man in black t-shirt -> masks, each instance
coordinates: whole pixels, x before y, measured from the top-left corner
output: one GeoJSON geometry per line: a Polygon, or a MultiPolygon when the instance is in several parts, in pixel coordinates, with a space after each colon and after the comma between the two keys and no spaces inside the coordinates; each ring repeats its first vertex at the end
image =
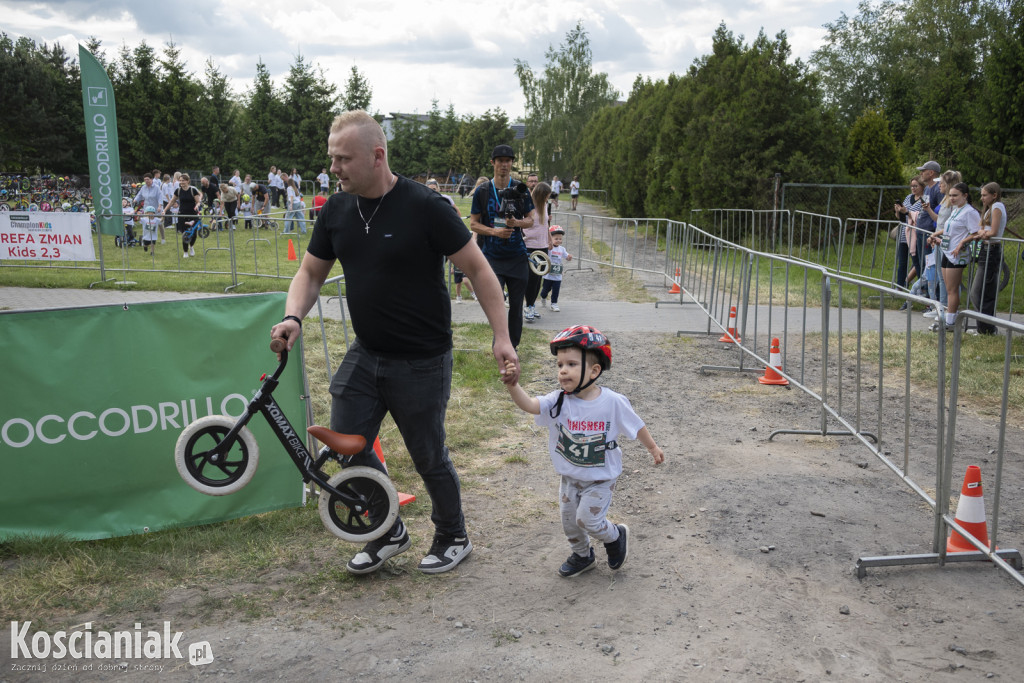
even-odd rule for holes
{"type": "Polygon", "coordinates": [[[216,182],[216,175],[201,178],[201,190],[207,207],[212,211],[214,204],[214,200],[218,199],[220,195],[219,183],[216,182]]]}
{"type": "MultiPolygon", "coordinates": [[[[343,192],[331,196],[320,212],[300,267],[289,288],[283,321],[271,329],[272,337],[285,339],[290,350],[301,333],[301,319],[311,308],[337,259],[344,269],[347,301],[356,337],[331,383],[331,430],[365,436],[367,447],[357,455],[345,458],[345,467],[361,464],[387,473],[371,448],[385,413],[390,412],[430,496],[435,533],[432,546],[417,568],[426,573],[442,573],[455,567],[472,551],[462,511],[459,480],[445,446],[444,420],[451,383],[452,347],[450,301],[442,263],[445,256],[471,278],[494,333],[493,352],[505,382],[515,382],[519,373],[518,359],[509,337],[502,296],[497,279],[460,218],[440,195],[413,181],[393,174],[389,167],[383,130],[373,118],[361,111],[347,111],[334,120],[328,142],[331,171],[338,176],[343,192]]],[[[376,571],[387,559],[411,548],[411,540],[400,518],[384,536],[369,543],[348,562],[347,570],[358,575],[376,571]]]]}

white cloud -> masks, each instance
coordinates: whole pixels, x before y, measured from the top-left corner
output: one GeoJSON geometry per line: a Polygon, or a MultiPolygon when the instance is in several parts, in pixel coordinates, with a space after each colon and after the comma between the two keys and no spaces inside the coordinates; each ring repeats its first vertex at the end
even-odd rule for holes
{"type": "Polygon", "coordinates": [[[430,3],[419,0],[392,0],[386,9],[353,0],[305,0],[299,4],[251,6],[223,0],[185,1],[170,7],[160,2],[77,0],[55,0],[45,3],[23,0],[2,0],[5,33],[13,37],[26,36],[38,42],[61,43],[73,56],[90,35],[100,38],[110,61],[124,42],[132,48],[144,39],[161,54],[165,43],[173,39],[192,72],[201,76],[210,57],[241,95],[251,84],[260,58],[280,83],[297,54],[319,67],[342,91],[353,64],[365,75],[373,89],[372,108],[382,111],[426,111],[435,97],[443,110],[452,102],[458,114],[479,114],[499,106],[514,118],[522,113],[522,96],[514,70],[514,59],[524,59],[538,73],[544,69],[546,49],[559,46],[580,19],[591,41],[595,69],[606,72],[614,86],[625,96],[638,73],[656,80],[686,72],[693,60],[710,51],[712,33],[723,20],[729,30],[750,42],[762,27],[769,37],[785,29],[795,56],[806,60],[825,36],[821,25],[837,18],[840,12],[856,13],[856,0],[813,2],[809,0],[739,0],[735,2],[647,0],[560,0],[554,3],[515,4],[457,0],[430,3]]]}

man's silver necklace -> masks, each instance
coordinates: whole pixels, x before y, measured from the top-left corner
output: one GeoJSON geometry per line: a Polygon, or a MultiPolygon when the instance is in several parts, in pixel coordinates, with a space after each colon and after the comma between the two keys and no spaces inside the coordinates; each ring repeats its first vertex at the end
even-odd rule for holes
{"type": "Polygon", "coordinates": [[[365,218],[361,210],[359,203],[359,195],[356,195],[357,205],[357,210],[365,225],[366,234],[368,234],[370,229],[370,221],[372,221],[387,195],[396,184],[394,177],[393,182],[385,193],[381,197],[376,207],[372,213],[369,219],[365,218]]]}

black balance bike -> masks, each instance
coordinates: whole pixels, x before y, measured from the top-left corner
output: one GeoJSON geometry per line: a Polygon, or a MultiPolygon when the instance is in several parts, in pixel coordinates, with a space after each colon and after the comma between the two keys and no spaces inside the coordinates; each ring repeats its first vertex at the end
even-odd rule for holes
{"type": "Polygon", "coordinates": [[[262,413],[299,470],[305,483],[314,482],[322,489],[319,498],[319,514],[324,525],[333,534],[345,541],[365,543],[383,536],[391,527],[398,516],[399,502],[397,491],[390,479],[380,471],[366,466],[347,467],[330,477],[321,469],[329,460],[341,464],[343,456],[357,454],[365,448],[367,440],[363,436],[340,434],[320,426],[310,426],[307,431],[325,446],[314,459],[272,396],[287,362],[288,354],[283,339],[273,339],[270,349],[281,356],[279,365],[272,375],[262,377],[262,385],[247,406],[245,413],[238,420],[222,415],[205,416],[193,422],[184,429],[176,442],[175,459],[178,472],[187,484],[201,493],[218,496],[237,492],[250,482],[258,468],[259,446],[246,425],[255,414],[262,413]]]}

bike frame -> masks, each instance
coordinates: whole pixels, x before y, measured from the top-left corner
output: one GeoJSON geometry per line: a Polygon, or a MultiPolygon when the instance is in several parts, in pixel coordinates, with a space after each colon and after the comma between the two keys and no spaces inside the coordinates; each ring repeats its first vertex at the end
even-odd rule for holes
{"type": "Polygon", "coordinates": [[[325,491],[337,496],[339,500],[355,512],[360,513],[365,511],[360,500],[331,486],[322,470],[323,465],[333,457],[333,451],[324,448],[324,453],[314,459],[298,434],[272,395],[279,384],[279,379],[287,363],[287,351],[280,351],[281,361],[272,375],[263,377],[263,383],[248,404],[244,413],[213,451],[223,457],[236,440],[241,429],[258,413],[263,415],[302,475],[304,483],[312,481],[325,491]]]}

